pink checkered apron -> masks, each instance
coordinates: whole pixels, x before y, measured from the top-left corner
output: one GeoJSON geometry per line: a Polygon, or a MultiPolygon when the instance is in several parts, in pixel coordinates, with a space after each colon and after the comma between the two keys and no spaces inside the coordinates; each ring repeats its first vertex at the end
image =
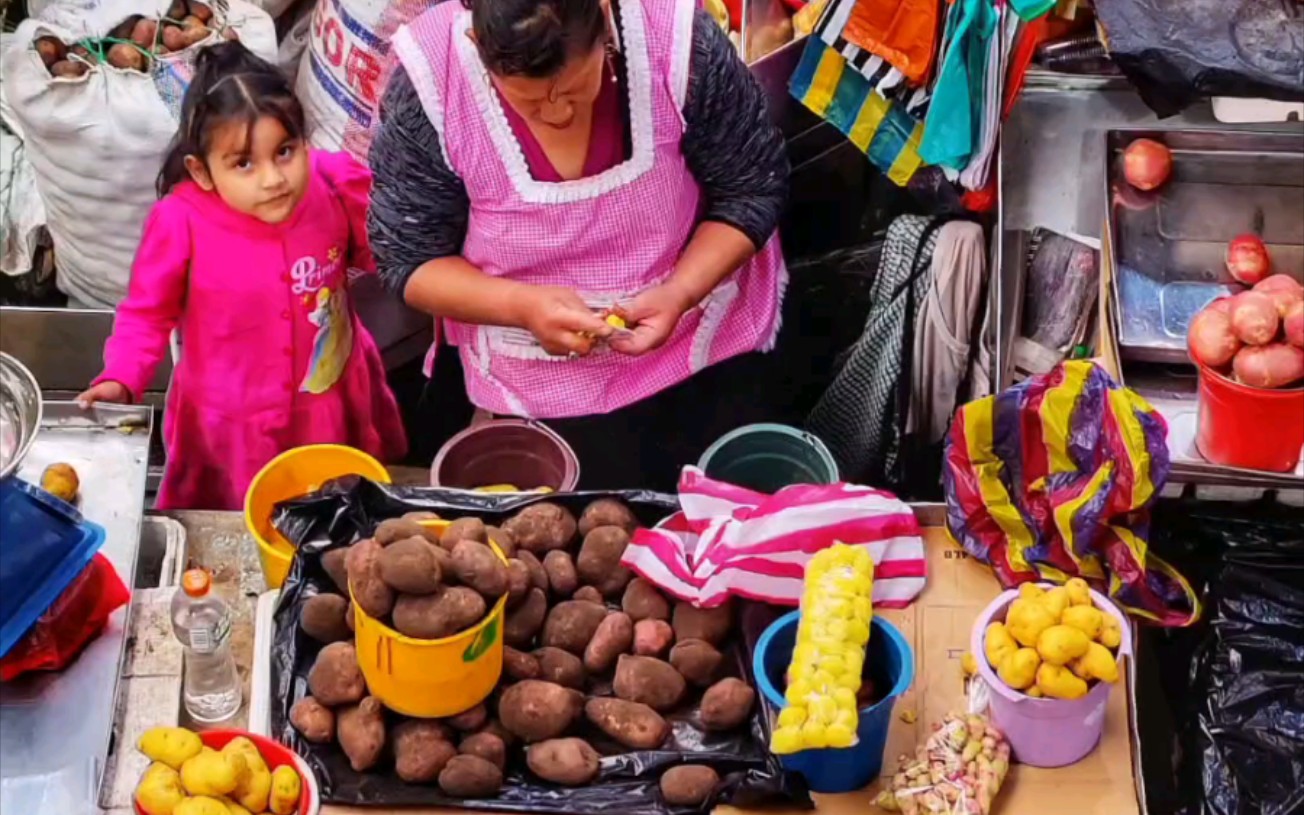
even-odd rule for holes
{"type": "MultiPolygon", "coordinates": [[[[559,183],[534,181],[489,77],[468,35],[471,14],[456,2],[443,2],[396,32],[393,42],[397,57],[409,75],[439,136],[444,158],[466,185],[471,207],[463,257],[487,274],[533,284],[570,287],[595,309],[606,309],[668,279],[699,220],[700,190],[679,149],[684,127],[682,108],[687,86],[694,0],[621,0],[619,40],[627,65],[632,153],[628,160],[595,176],[559,183]]],[[[603,347],[583,359],[550,358],[527,331],[445,321],[444,335],[459,348],[471,401],[495,414],[550,418],[607,413],[651,396],[707,366],[742,353],[773,347],[786,275],[777,233],[764,248],[684,317],[663,348],[639,358],[622,355],[603,347]]]]}

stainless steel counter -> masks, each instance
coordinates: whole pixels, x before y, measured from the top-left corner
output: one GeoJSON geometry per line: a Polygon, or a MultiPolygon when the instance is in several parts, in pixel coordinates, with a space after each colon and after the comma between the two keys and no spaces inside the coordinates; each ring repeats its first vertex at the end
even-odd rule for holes
{"type": "MultiPolygon", "coordinates": [[[[126,606],[113,614],[102,634],[62,673],[29,676],[0,686],[0,813],[79,815],[96,812],[97,792],[110,747],[118,679],[120,675],[130,609],[126,606]]],[[[104,527],[108,535],[101,550],[129,586],[134,577],[143,508],[151,414],[148,408],[106,406],[85,414],[70,403],[46,403],[41,430],[18,475],[36,482],[45,466],[60,461],[72,464],[81,479],[81,510],[86,518],[104,527]],[[123,431],[124,422],[138,429],[123,431]]],[[[23,541],[3,540],[2,547],[21,546],[23,541]]]]}

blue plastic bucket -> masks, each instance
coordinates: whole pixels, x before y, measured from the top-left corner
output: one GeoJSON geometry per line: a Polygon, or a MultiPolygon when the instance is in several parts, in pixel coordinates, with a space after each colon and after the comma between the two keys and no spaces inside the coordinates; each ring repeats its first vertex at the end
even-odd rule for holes
{"type": "Polygon", "coordinates": [[[710,478],[768,494],[794,484],[830,484],[839,481],[839,471],[835,460],[818,436],[784,425],[776,424],[752,424],[733,430],[715,441],[699,459],[698,465],[710,478]]]}
{"type": "MultiPolygon", "coordinates": [[[[895,701],[912,684],[914,673],[913,652],[906,638],[892,625],[877,616],[873,618],[865,665],[870,675],[890,689],[886,696],[876,703],[860,710],[856,744],[846,748],[813,749],[778,757],[784,770],[802,773],[813,792],[840,793],[862,789],[879,776],[888,732],[895,701]]],[[[763,696],[776,710],[787,706],[782,690],[786,686],[785,675],[791,661],[800,612],[794,611],[783,616],[770,625],[760,638],[753,655],[753,673],[763,696]]]]}

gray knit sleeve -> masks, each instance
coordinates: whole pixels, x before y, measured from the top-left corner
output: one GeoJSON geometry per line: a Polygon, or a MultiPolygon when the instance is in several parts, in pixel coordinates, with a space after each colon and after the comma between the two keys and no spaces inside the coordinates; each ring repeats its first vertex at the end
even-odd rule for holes
{"type": "Polygon", "coordinates": [[[788,194],[789,163],[782,135],[769,117],[764,93],[724,33],[704,10],[698,10],[694,18],[689,80],[684,111],[686,126],[681,148],[691,172],[703,189],[706,204],[704,220],[727,223],[745,233],[759,249],[776,229],[788,194]]]}
{"type": "Polygon", "coordinates": [[[401,292],[415,269],[427,261],[461,253],[467,227],[469,202],[463,181],[447,166],[440,149],[439,136],[425,112],[407,73],[400,67],[393,73],[379,107],[380,123],[368,156],[374,179],[368,218],[368,231],[380,278],[390,290],[401,292]]]}

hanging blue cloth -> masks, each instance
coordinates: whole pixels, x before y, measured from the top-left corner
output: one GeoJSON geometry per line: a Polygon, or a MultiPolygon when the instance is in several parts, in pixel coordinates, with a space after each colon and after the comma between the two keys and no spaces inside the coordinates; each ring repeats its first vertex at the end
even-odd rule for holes
{"type": "Polygon", "coordinates": [[[959,172],[966,166],[979,141],[984,100],[984,87],[990,42],[996,31],[999,17],[990,0],[955,0],[949,11],[943,43],[943,61],[934,89],[926,119],[920,153],[926,164],[940,165],[959,172]]]}

